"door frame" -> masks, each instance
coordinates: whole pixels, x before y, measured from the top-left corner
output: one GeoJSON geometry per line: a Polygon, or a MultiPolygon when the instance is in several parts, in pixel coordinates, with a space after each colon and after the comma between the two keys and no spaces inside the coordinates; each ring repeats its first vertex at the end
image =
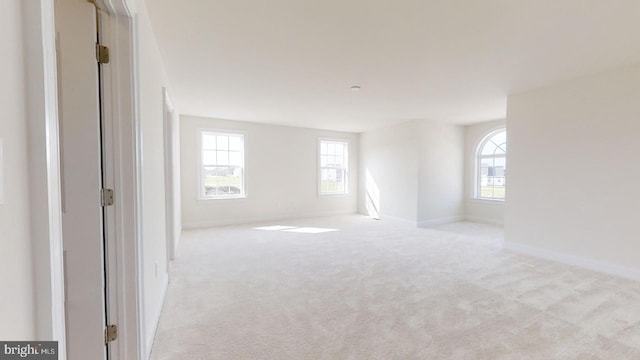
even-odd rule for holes
{"type": "MultiPolygon", "coordinates": [[[[151,349],[145,349],[145,338],[141,265],[142,247],[142,231],[141,141],[140,120],[138,104],[137,0],[94,0],[95,5],[109,15],[102,22],[102,43],[110,48],[111,62],[103,70],[104,97],[103,102],[104,121],[109,129],[105,135],[105,156],[110,174],[104,186],[114,186],[115,205],[110,210],[112,220],[110,236],[107,240],[109,287],[107,303],[112,319],[118,326],[118,340],[110,344],[110,360],[124,360],[145,359],[151,349]]],[[[35,276],[34,287],[36,295],[36,335],[39,340],[59,341],[59,355],[61,360],[66,360],[63,259],[62,250],[61,202],[56,55],[54,13],[54,0],[23,1],[24,38],[27,80],[27,94],[30,149],[29,160],[31,204],[30,208],[35,276]]]]}
{"type": "Polygon", "coordinates": [[[174,143],[174,129],[173,125],[174,119],[174,108],[167,89],[163,87],[163,115],[164,153],[165,187],[166,231],[166,245],[167,257],[166,261],[167,273],[170,279],[170,263],[175,257],[176,232],[175,215],[176,206],[174,193],[176,190],[174,180],[174,165],[173,157],[175,144],[174,143]]]}

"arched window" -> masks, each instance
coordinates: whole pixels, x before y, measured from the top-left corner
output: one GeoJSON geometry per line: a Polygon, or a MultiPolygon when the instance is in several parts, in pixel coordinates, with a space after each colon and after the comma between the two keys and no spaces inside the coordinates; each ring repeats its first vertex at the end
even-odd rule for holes
{"type": "Polygon", "coordinates": [[[477,151],[476,198],[482,199],[501,200],[505,200],[506,180],[506,166],[507,134],[505,128],[490,133],[481,141],[477,151]]]}

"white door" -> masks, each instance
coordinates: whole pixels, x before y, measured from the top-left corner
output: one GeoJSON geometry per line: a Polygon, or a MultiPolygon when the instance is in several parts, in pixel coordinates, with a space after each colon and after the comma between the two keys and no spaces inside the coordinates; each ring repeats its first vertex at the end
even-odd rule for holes
{"type": "Polygon", "coordinates": [[[107,358],[105,343],[105,280],[103,226],[103,209],[101,204],[102,170],[100,110],[98,65],[96,58],[97,27],[95,6],[86,0],[55,0],[55,15],[58,49],[58,67],[62,184],[63,232],[65,275],[67,342],[67,355],[69,360],[99,360],[107,358]]]}

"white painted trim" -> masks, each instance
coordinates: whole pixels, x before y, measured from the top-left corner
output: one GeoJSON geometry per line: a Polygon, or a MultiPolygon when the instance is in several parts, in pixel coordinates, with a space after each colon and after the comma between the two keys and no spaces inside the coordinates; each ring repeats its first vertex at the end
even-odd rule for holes
{"type": "MultiPolygon", "coordinates": [[[[408,225],[417,226],[417,221],[407,219],[388,215],[383,214],[379,214],[379,219],[372,218],[372,219],[384,221],[389,220],[401,222],[408,224],[408,225]]],[[[364,214],[366,216],[370,216],[365,214],[364,214]]]]}
{"type": "MultiPolygon", "coordinates": [[[[500,199],[482,198],[479,196],[480,192],[480,188],[479,173],[481,158],[480,152],[482,148],[491,137],[499,132],[503,131],[507,132],[507,128],[506,124],[501,124],[492,127],[484,132],[484,135],[479,139],[481,139],[475,147],[474,151],[472,155],[474,160],[474,169],[473,174],[474,176],[472,180],[473,187],[473,191],[471,195],[471,199],[475,200],[484,201],[500,201],[504,202],[506,199],[500,199]]],[[[508,153],[508,149],[506,153],[501,156],[505,158],[505,164],[506,162],[506,157],[508,153]]],[[[496,156],[486,156],[483,158],[492,158],[496,156]]],[[[507,141],[508,139],[508,132],[507,134],[507,141]]]]}
{"type": "Polygon", "coordinates": [[[552,261],[593,271],[606,274],[634,280],[640,281],[640,268],[633,268],[582,257],[554,251],[522,244],[511,242],[505,242],[503,248],[510,251],[525,255],[552,261]]]}
{"type": "Polygon", "coordinates": [[[173,141],[174,137],[173,132],[173,106],[167,88],[163,86],[163,127],[165,186],[165,202],[166,242],[166,250],[167,254],[166,263],[166,272],[169,273],[170,269],[170,263],[174,258],[175,245],[176,241],[175,236],[175,216],[174,191],[176,190],[174,184],[174,171],[173,158],[174,146],[173,141]]]}
{"type": "Polygon", "coordinates": [[[64,284],[61,199],[58,118],[56,48],[53,0],[23,1],[24,40],[25,46],[27,111],[29,134],[30,211],[31,231],[35,277],[34,291],[37,299],[35,309],[37,316],[36,331],[38,339],[58,341],[60,360],[66,360],[66,332],[64,298],[64,284]]]}
{"type": "Polygon", "coordinates": [[[316,166],[317,170],[317,193],[318,197],[344,196],[349,195],[350,176],[349,161],[351,142],[349,139],[338,138],[324,137],[318,137],[317,144],[317,157],[316,155],[317,162],[316,166]],[[346,174],[345,188],[344,192],[330,193],[323,193],[321,190],[321,146],[322,142],[330,142],[346,144],[346,154],[343,154],[345,165],[344,169],[346,174]]]}
{"type": "Polygon", "coordinates": [[[503,206],[506,202],[506,199],[500,199],[480,198],[472,198],[468,199],[468,202],[473,203],[479,203],[493,205],[499,205],[503,206]]]}
{"type": "Polygon", "coordinates": [[[451,217],[446,217],[426,220],[420,221],[418,223],[418,227],[431,227],[446,224],[457,222],[464,220],[464,216],[453,216],[451,217]]]}
{"type": "Polygon", "coordinates": [[[160,298],[161,300],[158,305],[153,314],[153,328],[147,333],[145,345],[146,351],[144,359],[150,359],[154,341],[163,308],[167,293],[168,289],[169,281],[169,277],[166,273],[162,281],[162,286],[160,294],[160,298]]]}
{"type": "Polygon", "coordinates": [[[246,134],[244,131],[224,130],[220,130],[212,128],[197,128],[197,164],[198,168],[197,179],[197,200],[200,202],[204,202],[226,200],[239,200],[246,199],[248,196],[246,182],[247,174],[247,167],[246,134]],[[207,197],[203,192],[203,175],[202,171],[203,167],[202,156],[202,137],[205,132],[212,135],[231,136],[242,136],[242,157],[243,161],[242,168],[242,191],[240,195],[213,197],[207,197]]]}
{"type": "Polygon", "coordinates": [[[130,80],[133,112],[132,124],[133,132],[133,177],[134,185],[133,198],[133,203],[136,246],[135,245],[136,283],[135,292],[137,296],[136,310],[137,330],[138,359],[148,359],[144,356],[150,352],[146,348],[145,336],[147,333],[144,306],[145,303],[143,263],[144,245],[143,239],[144,234],[142,221],[143,217],[143,199],[144,193],[143,178],[143,136],[141,128],[140,91],[139,87],[140,81],[139,46],[138,42],[139,36],[139,24],[136,17],[133,16],[130,24],[130,49],[129,68],[131,76],[130,80]]]}
{"type": "Polygon", "coordinates": [[[177,253],[182,231],[182,200],[181,157],[180,140],[181,134],[180,121],[180,117],[176,109],[174,107],[172,122],[172,133],[174,137],[172,140],[173,144],[173,149],[172,160],[174,168],[173,180],[174,186],[174,214],[176,214],[174,221],[174,248],[173,250],[174,258],[177,253]]]}
{"type": "Polygon", "coordinates": [[[102,9],[110,15],[103,17],[102,43],[111,49],[111,62],[103,67],[104,92],[103,105],[105,120],[105,164],[108,168],[105,179],[107,185],[114,188],[115,206],[108,208],[107,225],[113,229],[107,241],[109,281],[108,305],[109,311],[109,322],[119,324],[119,340],[110,344],[110,358],[120,360],[141,359],[143,340],[142,297],[141,245],[139,197],[141,187],[138,181],[139,145],[139,118],[136,112],[135,85],[137,76],[134,59],[135,43],[135,19],[128,9],[125,0],[110,0],[102,9]]]}
{"type": "Polygon", "coordinates": [[[493,219],[467,215],[463,218],[466,220],[472,222],[482,223],[500,226],[504,226],[504,221],[501,219],[493,219]]]}
{"type": "Polygon", "coordinates": [[[4,179],[5,173],[4,169],[3,154],[4,145],[3,140],[4,139],[0,138],[0,205],[4,205],[4,179]]]}
{"type": "Polygon", "coordinates": [[[472,197],[471,200],[475,202],[495,203],[504,203],[506,202],[506,198],[504,199],[500,199],[476,197],[472,197]]]}
{"type": "Polygon", "coordinates": [[[213,220],[196,222],[191,222],[183,224],[183,230],[189,230],[235,225],[269,222],[280,222],[301,219],[307,218],[324,217],[336,216],[354,214],[358,213],[355,211],[348,210],[346,211],[320,212],[314,213],[292,214],[270,217],[246,217],[241,219],[233,220],[217,221],[213,220]]]}
{"type": "Polygon", "coordinates": [[[108,11],[110,15],[115,15],[128,17],[132,17],[138,13],[138,2],[141,0],[96,0],[95,2],[99,8],[108,11]]]}

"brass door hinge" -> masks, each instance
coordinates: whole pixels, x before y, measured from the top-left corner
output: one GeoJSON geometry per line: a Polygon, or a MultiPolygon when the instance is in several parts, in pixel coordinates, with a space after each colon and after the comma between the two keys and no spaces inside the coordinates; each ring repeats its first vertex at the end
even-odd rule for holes
{"type": "Polygon", "coordinates": [[[112,206],[114,203],[114,193],[113,189],[101,189],[101,206],[112,206]]]}
{"type": "Polygon", "coordinates": [[[118,330],[117,325],[107,325],[105,332],[105,344],[107,344],[113,341],[117,340],[118,334],[118,330]]]}
{"type": "Polygon", "coordinates": [[[98,44],[96,44],[96,54],[98,63],[102,64],[106,64],[109,63],[110,59],[109,52],[109,48],[105,46],[98,44]]]}

